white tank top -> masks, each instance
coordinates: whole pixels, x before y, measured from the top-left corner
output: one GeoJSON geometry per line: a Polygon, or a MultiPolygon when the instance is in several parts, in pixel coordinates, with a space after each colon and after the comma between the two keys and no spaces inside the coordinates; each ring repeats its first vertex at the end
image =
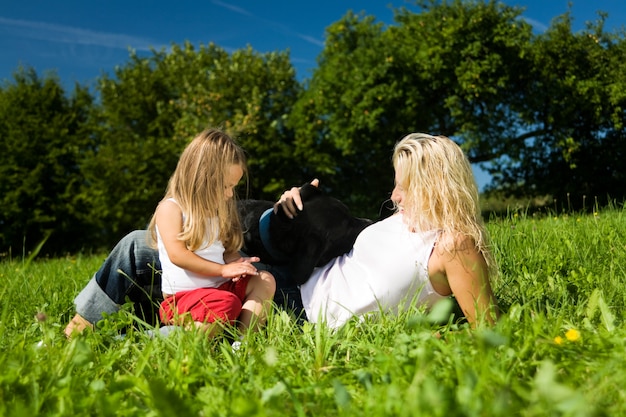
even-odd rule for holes
{"type": "Polygon", "coordinates": [[[436,293],[430,282],[428,274],[428,262],[439,234],[436,230],[420,233],[412,233],[404,223],[401,214],[397,214],[373,224],[362,231],[356,240],[352,250],[348,253],[332,260],[327,264],[314,270],[311,277],[300,289],[305,310],[308,320],[312,322],[324,322],[330,327],[335,328],[340,326],[353,316],[359,316],[369,312],[389,311],[396,312],[414,302],[418,305],[432,306],[436,301],[445,297],[436,293]]]}
{"type": "MultiPolygon", "coordinates": [[[[156,226],[158,252],[162,270],[162,278],[161,289],[163,293],[169,294],[201,288],[216,288],[229,280],[222,277],[211,277],[199,274],[183,269],[172,263],[166,250],[157,226],[156,226]]],[[[225,264],[224,259],[225,248],[220,240],[216,240],[211,246],[204,245],[193,253],[209,261],[221,264],[225,264]]],[[[173,199],[167,199],[170,201],[177,202],[173,199]]]]}

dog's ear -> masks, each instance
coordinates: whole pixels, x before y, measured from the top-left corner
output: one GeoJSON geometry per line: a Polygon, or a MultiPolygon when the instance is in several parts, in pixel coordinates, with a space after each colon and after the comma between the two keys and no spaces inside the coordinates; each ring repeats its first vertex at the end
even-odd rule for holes
{"type": "Polygon", "coordinates": [[[316,196],[322,194],[322,191],[317,187],[309,183],[304,183],[300,188],[300,194],[302,201],[306,201],[310,200],[316,196]]]}

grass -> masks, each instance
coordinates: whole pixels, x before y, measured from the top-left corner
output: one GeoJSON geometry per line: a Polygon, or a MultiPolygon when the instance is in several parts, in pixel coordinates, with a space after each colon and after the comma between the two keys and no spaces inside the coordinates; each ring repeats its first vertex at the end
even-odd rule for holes
{"type": "Polygon", "coordinates": [[[336,332],[308,324],[298,325],[289,314],[274,310],[264,332],[246,335],[242,349],[235,354],[225,339],[208,340],[195,332],[179,332],[167,338],[149,338],[144,332],[131,330],[123,340],[116,337],[120,328],[134,320],[128,309],[106,319],[100,331],[66,341],[61,331],[73,313],[72,300],[102,262],[103,255],[24,262],[17,260],[0,262],[0,335],[0,416],[74,416],[79,415],[162,416],[355,416],[605,416],[626,415],[626,374],[626,335],[623,308],[626,302],[626,211],[618,207],[588,214],[528,215],[519,210],[489,221],[494,251],[502,273],[493,285],[504,312],[497,326],[471,330],[463,325],[437,325],[438,311],[428,314],[416,308],[391,316],[372,317],[364,322],[352,321],[336,332]]]}

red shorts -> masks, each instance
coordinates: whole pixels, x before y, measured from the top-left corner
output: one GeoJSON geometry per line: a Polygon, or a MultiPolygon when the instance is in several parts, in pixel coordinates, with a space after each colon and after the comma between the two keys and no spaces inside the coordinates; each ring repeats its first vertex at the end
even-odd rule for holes
{"type": "Polygon", "coordinates": [[[159,312],[161,321],[166,324],[183,324],[177,320],[184,320],[185,316],[190,316],[194,322],[210,323],[221,321],[233,324],[240,314],[242,309],[242,305],[245,298],[247,286],[250,277],[246,276],[235,282],[231,280],[216,288],[200,288],[192,290],[179,292],[165,299],[161,304],[159,312]]]}

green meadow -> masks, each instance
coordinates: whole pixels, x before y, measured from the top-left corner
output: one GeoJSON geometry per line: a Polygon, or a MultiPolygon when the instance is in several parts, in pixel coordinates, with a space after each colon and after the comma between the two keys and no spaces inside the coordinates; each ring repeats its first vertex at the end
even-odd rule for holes
{"type": "Polygon", "coordinates": [[[513,212],[489,219],[488,226],[501,275],[493,284],[504,314],[496,326],[473,329],[446,320],[450,312],[444,304],[428,313],[414,307],[395,316],[383,315],[349,323],[335,332],[308,323],[300,324],[284,311],[274,310],[263,333],[245,335],[242,348],[234,353],[226,338],[210,340],[195,332],[178,332],[168,337],[150,338],[127,309],[104,320],[99,330],[66,341],[62,330],[74,312],[72,301],[107,254],[74,256],[60,259],[6,259],[0,263],[0,416],[10,416],[396,416],[626,416],[626,337],[623,308],[626,304],[626,211],[619,206],[604,210],[578,214],[513,212]],[[133,323],[125,338],[117,337],[120,329],[133,323]]]}

